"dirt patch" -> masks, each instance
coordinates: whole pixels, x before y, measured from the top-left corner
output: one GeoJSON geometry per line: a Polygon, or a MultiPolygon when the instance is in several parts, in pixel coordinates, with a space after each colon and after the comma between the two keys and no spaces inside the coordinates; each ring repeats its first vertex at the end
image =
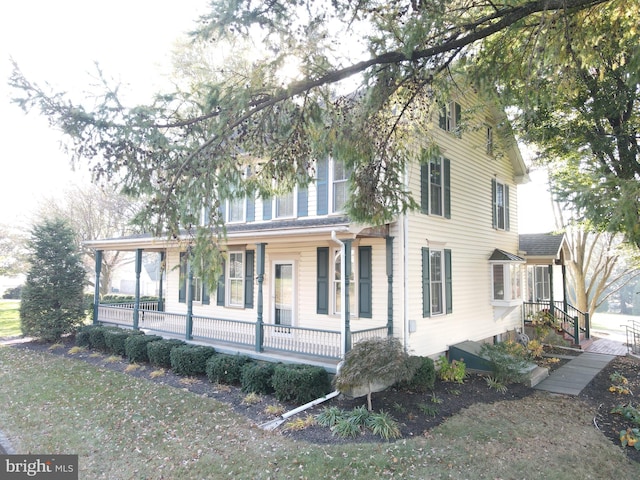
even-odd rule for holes
{"type": "MultiPolygon", "coordinates": [[[[430,430],[458,412],[474,404],[489,404],[499,401],[517,401],[533,394],[535,390],[520,384],[510,385],[505,393],[488,387],[485,377],[476,374],[467,376],[463,384],[437,381],[433,391],[426,393],[417,393],[393,388],[373,395],[373,407],[375,411],[384,411],[390,414],[399,422],[403,439],[427,434],[430,430]]],[[[178,376],[169,371],[159,372],[148,364],[132,369],[124,359],[88,351],[70,354],[69,349],[74,345],[69,338],[62,347],[51,349],[51,345],[34,342],[15,343],[14,347],[43,351],[90,363],[111,370],[126,373],[133,376],[183,389],[227,403],[237,412],[247,417],[258,425],[274,420],[277,416],[266,413],[268,406],[281,406],[285,412],[298,406],[279,402],[272,396],[263,396],[255,403],[246,403],[247,394],[237,387],[211,384],[206,377],[186,378],[178,376]]],[[[611,413],[615,406],[630,402],[636,397],[613,394],[609,391],[611,374],[617,372],[628,378],[630,390],[637,394],[640,390],[640,359],[618,357],[584,389],[575,404],[575,408],[582,408],[586,405],[593,410],[594,425],[615,444],[620,446],[619,431],[629,426],[622,417],[611,413]]],[[[379,437],[366,433],[354,439],[342,439],[333,435],[329,429],[315,425],[299,430],[286,430],[286,422],[281,428],[282,434],[294,439],[318,444],[361,443],[384,442],[379,437]]],[[[303,412],[301,416],[319,413],[325,407],[334,406],[348,411],[366,404],[366,398],[350,399],[340,396],[303,412]]],[[[630,459],[640,463],[640,451],[627,447],[625,451],[630,459]]],[[[570,357],[556,362],[549,362],[546,366],[553,370],[568,361],[570,357]]],[[[565,397],[570,401],[576,397],[565,397]]]]}

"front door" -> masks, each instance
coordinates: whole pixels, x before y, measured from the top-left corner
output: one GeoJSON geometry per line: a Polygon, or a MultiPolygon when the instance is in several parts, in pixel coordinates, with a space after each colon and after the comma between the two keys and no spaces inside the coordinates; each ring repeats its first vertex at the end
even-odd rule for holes
{"type": "Polygon", "coordinates": [[[294,265],[290,262],[278,262],[274,264],[274,276],[275,280],[274,285],[274,308],[273,317],[275,325],[292,325],[294,316],[294,265]]]}

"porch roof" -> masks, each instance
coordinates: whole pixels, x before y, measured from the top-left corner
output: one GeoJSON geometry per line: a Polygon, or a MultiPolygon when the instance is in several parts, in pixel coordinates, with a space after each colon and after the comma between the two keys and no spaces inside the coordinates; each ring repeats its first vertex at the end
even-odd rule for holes
{"type": "Polygon", "coordinates": [[[528,260],[547,260],[543,263],[547,263],[560,258],[562,250],[563,244],[565,240],[564,234],[542,233],[536,234],[519,234],[519,250],[525,253],[528,260]]]}
{"type": "Polygon", "coordinates": [[[524,263],[525,259],[517,255],[499,249],[495,249],[488,261],[497,262],[513,262],[524,263]]]}
{"type": "MultiPolygon", "coordinates": [[[[371,230],[362,225],[356,225],[350,222],[347,216],[338,216],[316,217],[274,220],[263,222],[255,222],[232,224],[226,225],[226,241],[233,244],[233,240],[250,238],[257,241],[261,238],[269,238],[270,243],[280,238],[285,239],[290,236],[329,234],[333,231],[344,236],[354,236],[361,232],[371,230]]],[[[116,238],[92,240],[83,243],[87,246],[95,249],[130,250],[143,249],[149,251],[160,251],[173,246],[177,246],[182,241],[187,240],[190,235],[186,232],[182,232],[180,238],[173,239],[154,237],[150,234],[142,234],[116,238]]]]}

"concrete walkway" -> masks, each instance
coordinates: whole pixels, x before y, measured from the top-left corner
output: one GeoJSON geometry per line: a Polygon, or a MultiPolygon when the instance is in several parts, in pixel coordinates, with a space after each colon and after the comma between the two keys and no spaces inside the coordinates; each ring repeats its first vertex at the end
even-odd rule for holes
{"type": "Polygon", "coordinates": [[[571,395],[579,395],[589,382],[617,356],[615,355],[590,352],[586,352],[579,355],[561,367],[554,371],[544,380],[536,385],[535,389],[546,391],[553,393],[571,395]]]}

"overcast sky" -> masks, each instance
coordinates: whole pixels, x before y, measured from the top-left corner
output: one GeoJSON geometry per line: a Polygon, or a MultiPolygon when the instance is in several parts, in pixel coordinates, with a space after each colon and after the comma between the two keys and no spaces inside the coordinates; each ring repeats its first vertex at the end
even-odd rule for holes
{"type": "MultiPolygon", "coordinates": [[[[178,37],[193,27],[195,21],[205,10],[209,0],[112,0],[108,2],[92,0],[10,0],[0,4],[0,180],[0,223],[28,224],[31,214],[42,200],[58,193],[72,183],[89,182],[86,172],[72,172],[69,160],[61,151],[59,144],[62,135],[48,127],[46,120],[35,112],[27,116],[9,101],[10,91],[6,83],[11,71],[10,58],[14,59],[28,79],[41,84],[47,82],[59,91],[67,91],[75,97],[82,94],[96,72],[94,62],[98,63],[106,75],[131,86],[132,91],[144,102],[146,93],[152,94],[169,65],[171,48],[178,37]]],[[[538,182],[519,188],[522,199],[520,203],[520,229],[522,233],[550,230],[552,225],[541,208],[549,204],[543,185],[538,182]]]]}

